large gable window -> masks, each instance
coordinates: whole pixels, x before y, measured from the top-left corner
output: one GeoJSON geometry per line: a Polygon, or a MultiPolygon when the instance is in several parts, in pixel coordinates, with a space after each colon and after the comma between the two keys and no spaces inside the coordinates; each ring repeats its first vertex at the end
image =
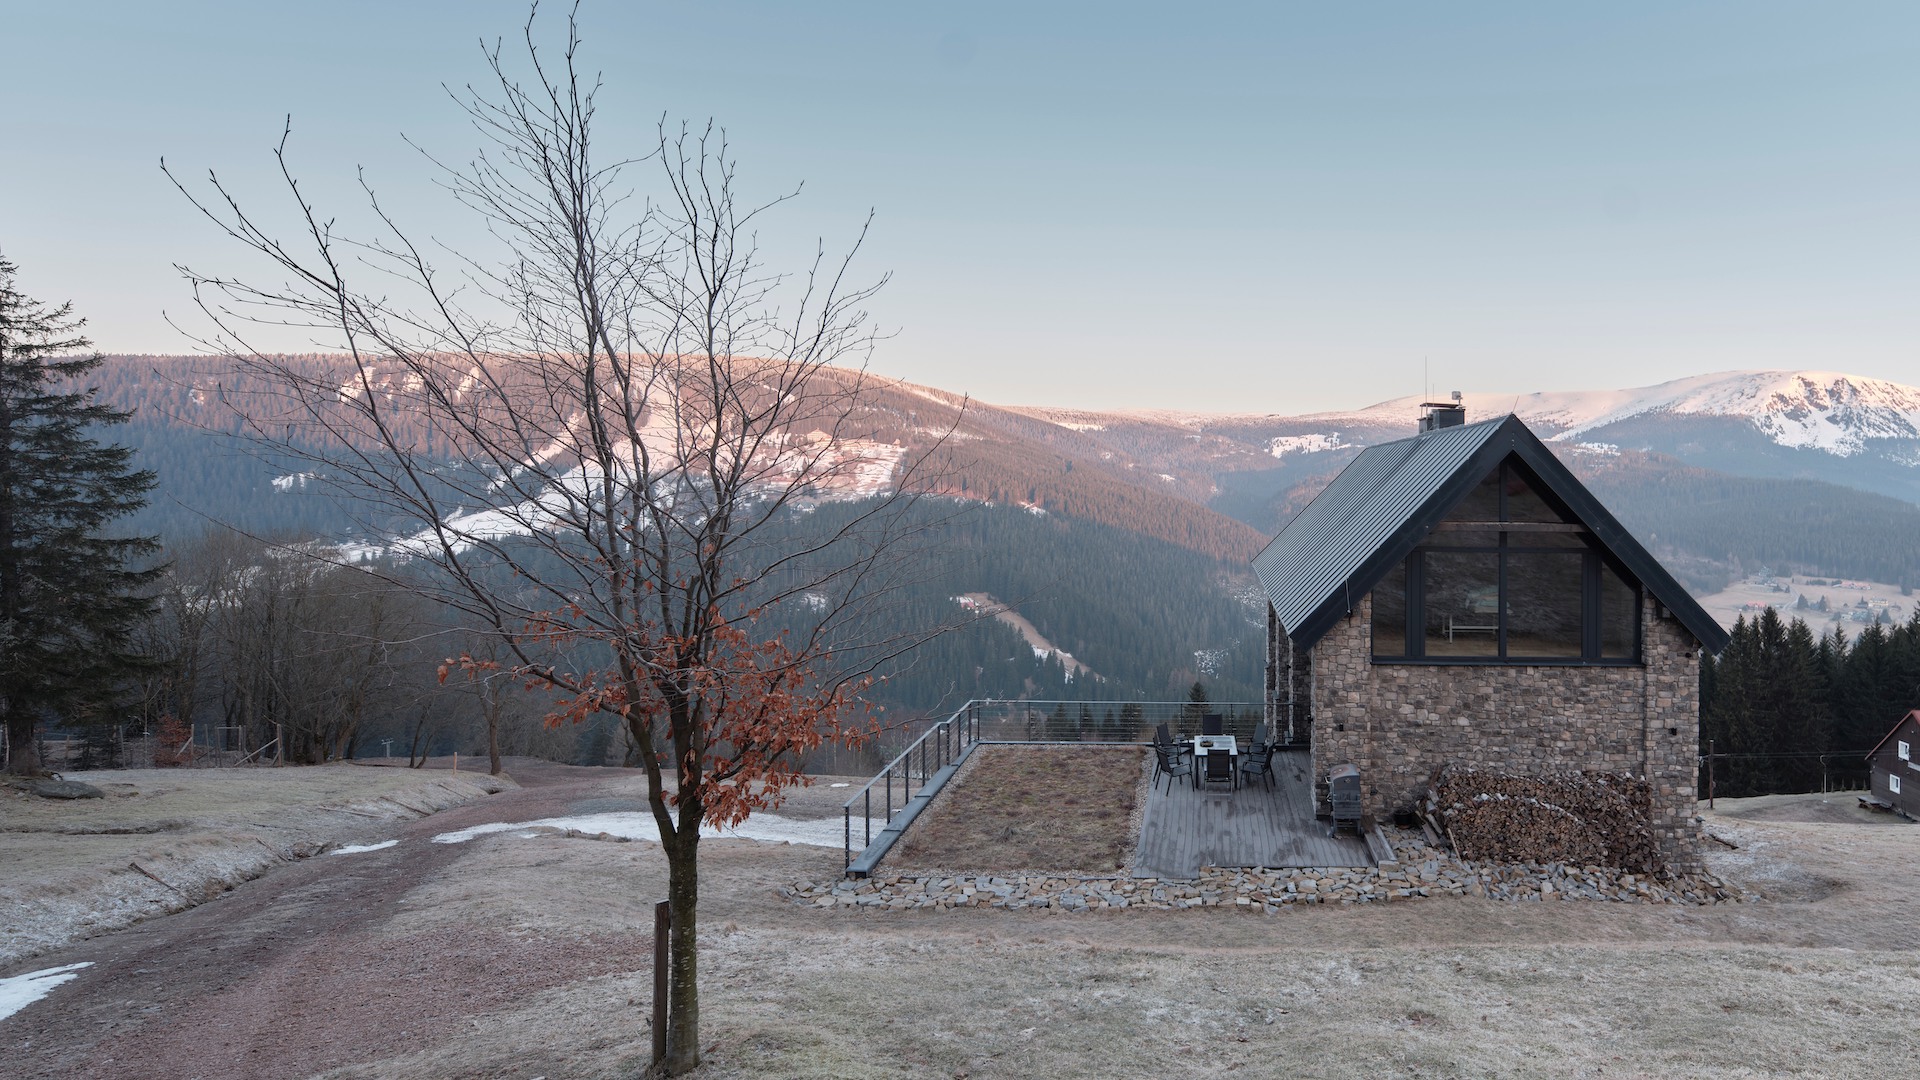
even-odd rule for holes
{"type": "Polygon", "coordinates": [[[1446,663],[1633,663],[1639,659],[1640,588],[1619,573],[1574,517],[1559,507],[1523,466],[1509,459],[1477,485],[1407,558],[1384,577],[1373,591],[1373,656],[1382,661],[1446,663]]]}

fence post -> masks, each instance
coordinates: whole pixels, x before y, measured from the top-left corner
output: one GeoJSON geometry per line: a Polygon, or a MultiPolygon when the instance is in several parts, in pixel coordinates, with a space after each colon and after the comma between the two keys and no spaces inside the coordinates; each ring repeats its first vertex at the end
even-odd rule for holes
{"type": "Polygon", "coordinates": [[[1714,766],[1715,746],[1715,740],[1709,739],[1708,766],[1709,809],[1714,808],[1715,780],[1714,766]]]}
{"type": "Polygon", "coordinates": [[[654,936],[654,979],[652,1013],[652,1059],[655,1066],[665,1061],[667,1051],[669,941],[671,926],[671,901],[662,900],[655,903],[654,936]]]}

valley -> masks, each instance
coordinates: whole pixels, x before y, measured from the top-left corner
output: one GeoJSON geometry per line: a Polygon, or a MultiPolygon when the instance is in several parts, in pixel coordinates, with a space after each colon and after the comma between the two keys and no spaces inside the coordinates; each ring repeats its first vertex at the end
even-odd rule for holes
{"type": "MultiPolygon", "coordinates": [[[[1224,700],[1258,694],[1260,614],[1244,605],[1250,559],[1364,446],[1412,434],[1420,402],[1407,397],[1341,413],[1194,414],[1161,410],[1109,411],[981,403],[944,389],[835,373],[862,396],[854,440],[835,448],[820,485],[799,504],[793,529],[826,530],[890,485],[901,463],[928,453],[919,481],[953,516],[927,570],[910,590],[925,619],[951,609],[955,594],[989,596],[1005,610],[884,673],[888,706],[928,714],[970,697],[1082,697],[1090,694],[1176,698],[1198,679],[1224,700]]],[[[1470,419],[1513,408],[1723,622],[1769,599],[1742,583],[1763,566],[1782,576],[1883,582],[1872,595],[1898,605],[1899,585],[1920,582],[1920,429],[1920,389],[1824,372],[1731,372],[1638,389],[1464,396],[1470,419]]],[[[335,497],[334,477],[295,456],[269,454],[245,439],[236,408],[264,392],[230,363],[211,357],[114,356],[98,373],[103,397],[136,415],[119,434],[160,477],[160,491],[130,527],[158,533],[173,548],[191,545],[217,521],[257,537],[327,539],[355,558],[386,558],[426,523],[383,516],[335,497]]],[[[522,493],[518,508],[469,504],[458,523],[506,532],[541,527],[542,503],[522,493]]],[[[409,418],[407,381],[386,376],[357,392],[378,396],[398,426],[431,449],[445,436],[409,418]]],[[[325,386],[348,384],[343,358],[315,354],[281,361],[325,386]]],[[[817,431],[785,433],[775,453],[816,453],[817,431]]],[[[676,437],[654,420],[640,436],[664,453],[676,437]]],[[[552,440],[527,451],[547,462],[567,452],[552,440]]]]}

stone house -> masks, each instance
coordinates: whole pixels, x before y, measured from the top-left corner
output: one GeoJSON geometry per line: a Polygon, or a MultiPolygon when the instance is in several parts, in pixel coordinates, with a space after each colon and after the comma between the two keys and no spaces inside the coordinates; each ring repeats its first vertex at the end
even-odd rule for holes
{"type": "Polygon", "coordinates": [[[1434,768],[1452,763],[1523,773],[1574,770],[1625,771],[1649,780],[1654,792],[1653,823],[1671,860],[1695,862],[1700,654],[1724,649],[1728,635],[1516,416],[1466,424],[1459,405],[1431,406],[1416,436],[1363,450],[1253,561],[1269,601],[1266,714],[1275,731],[1311,745],[1313,772],[1323,780],[1331,766],[1349,762],[1359,768],[1366,812],[1378,818],[1416,804],[1434,768]]]}

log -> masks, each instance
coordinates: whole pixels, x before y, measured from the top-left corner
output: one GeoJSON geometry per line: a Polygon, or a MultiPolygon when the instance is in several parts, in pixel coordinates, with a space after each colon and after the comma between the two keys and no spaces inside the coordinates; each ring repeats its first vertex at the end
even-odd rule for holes
{"type": "Polygon", "coordinates": [[[1426,803],[1428,814],[1463,859],[1599,865],[1650,874],[1665,867],[1651,824],[1651,785],[1626,774],[1572,772],[1525,775],[1447,766],[1433,773],[1426,803]]]}

